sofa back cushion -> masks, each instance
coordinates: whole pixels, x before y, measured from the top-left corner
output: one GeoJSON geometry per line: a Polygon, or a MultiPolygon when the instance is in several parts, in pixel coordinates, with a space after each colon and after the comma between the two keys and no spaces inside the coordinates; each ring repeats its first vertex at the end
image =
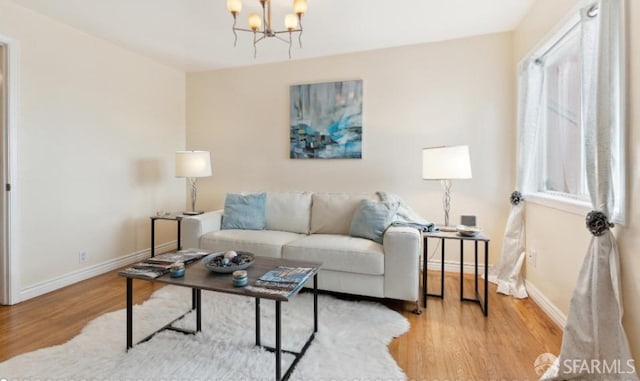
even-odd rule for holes
{"type": "Polygon", "coordinates": [[[380,200],[376,194],[333,193],[314,193],[312,198],[311,217],[311,223],[310,230],[312,234],[333,234],[350,235],[350,229],[353,216],[361,201],[365,199],[380,200]]]}
{"type": "Polygon", "coordinates": [[[266,223],[265,213],[266,197],[265,193],[251,194],[246,195],[240,194],[226,194],[225,198],[224,211],[221,227],[223,229],[235,229],[258,230],[264,230],[266,223]]]}
{"type": "Polygon", "coordinates": [[[266,213],[266,229],[296,233],[309,234],[310,226],[311,201],[312,201],[311,193],[307,192],[267,192],[265,215],[266,213]]]}

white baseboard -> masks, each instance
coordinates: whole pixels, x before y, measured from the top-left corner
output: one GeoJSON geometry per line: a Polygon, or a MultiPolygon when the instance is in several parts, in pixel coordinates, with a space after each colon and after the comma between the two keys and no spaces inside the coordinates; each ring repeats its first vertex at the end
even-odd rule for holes
{"type": "MultiPolygon", "coordinates": [[[[460,261],[449,261],[445,260],[445,272],[451,272],[460,273],[460,261]]],[[[427,266],[428,270],[432,270],[441,271],[441,261],[428,261],[427,266]]],[[[463,265],[463,273],[474,273],[475,271],[474,264],[465,262],[463,265]]],[[[478,274],[484,274],[484,264],[478,264],[478,274]]]]}
{"type": "MultiPolygon", "coordinates": [[[[19,301],[24,301],[47,293],[70,285],[102,274],[145,259],[150,256],[150,249],[146,249],[140,251],[81,269],[34,285],[21,290],[19,296],[19,301]]],[[[160,253],[166,250],[175,250],[177,242],[175,240],[156,246],[156,252],[160,253]]]]}
{"type": "Polygon", "coordinates": [[[536,304],[548,315],[551,320],[555,323],[563,330],[566,323],[567,317],[563,312],[559,309],[538,289],[529,281],[525,280],[525,286],[529,295],[536,304]]]}
{"type": "MultiPolygon", "coordinates": [[[[556,306],[536,287],[529,281],[525,280],[525,285],[528,293],[531,298],[547,315],[559,328],[563,330],[567,320],[567,316],[556,306]]],[[[460,273],[460,261],[445,261],[445,271],[449,272],[460,273]]],[[[426,267],[430,270],[441,271],[441,261],[429,261],[426,267]]],[[[463,263],[463,273],[474,273],[474,263],[463,263]]],[[[484,265],[479,263],[478,268],[479,274],[484,274],[484,265]]]]}

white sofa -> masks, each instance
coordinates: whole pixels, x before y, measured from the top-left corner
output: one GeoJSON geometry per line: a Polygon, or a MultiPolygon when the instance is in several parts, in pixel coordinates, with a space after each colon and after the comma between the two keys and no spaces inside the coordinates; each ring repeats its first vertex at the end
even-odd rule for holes
{"type": "Polygon", "coordinates": [[[322,193],[297,192],[267,192],[265,210],[266,230],[221,230],[222,210],[187,217],[182,220],[182,248],[196,247],[214,251],[241,250],[260,256],[318,261],[323,263],[318,276],[318,287],[322,290],[383,298],[389,298],[417,302],[419,297],[419,267],[421,251],[421,233],[416,229],[405,227],[391,227],[386,230],[382,244],[366,239],[349,236],[351,220],[361,200],[367,198],[379,200],[376,194],[322,193]]]}

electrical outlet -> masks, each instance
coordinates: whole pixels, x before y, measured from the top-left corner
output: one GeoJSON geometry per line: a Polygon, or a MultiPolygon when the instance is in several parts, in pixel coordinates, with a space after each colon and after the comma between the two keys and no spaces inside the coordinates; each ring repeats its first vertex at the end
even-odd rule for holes
{"type": "Polygon", "coordinates": [[[528,261],[531,266],[535,268],[536,266],[537,254],[537,250],[533,249],[529,249],[528,252],[527,257],[528,255],[528,261]]]}
{"type": "Polygon", "coordinates": [[[79,251],[78,262],[80,264],[81,264],[85,263],[88,259],[88,253],[85,251],[81,251],[80,253],[79,251]]]}

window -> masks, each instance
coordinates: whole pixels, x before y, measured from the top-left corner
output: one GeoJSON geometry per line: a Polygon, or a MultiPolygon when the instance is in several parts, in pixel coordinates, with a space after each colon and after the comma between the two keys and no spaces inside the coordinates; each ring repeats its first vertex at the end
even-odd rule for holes
{"type": "MultiPolygon", "coordinates": [[[[582,77],[584,72],[585,43],[582,36],[583,30],[580,16],[577,11],[570,20],[559,28],[555,34],[529,57],[541,66],[542,88],[539,107],[537,142],[531,142],[537,146],[533,167],[534,188],[533,201],[564,209],[582,214],[592,208],[587,182],[585,146],[585,133],[583,120],[586,88],[587,80],[582,77]]],[[[611,102],[615,115],[612,125],[610,148],[612,163],[613,196],[616,201],[612,213],[612,221],[624,224],[625,186],[624,150],[623,69],[621,32],[612,43],[614,47],[619,47],[612,60],[613,69],[611,102]]],[[[590,8],[588,14],[589,18],[599,17],[596,6],[590,8]]],[[[592,45],[585,49],[594,49],[592,45]]]]}
{"type": "Polygon", "coordinates": [[[581,120],[581,86],[580,63],[580,47],[579,28],[574,28],[552,49],[548,51],[544,59],[540,64],[544,65],[543,76],[544,80],[542,114],[543,128],[541,132],[541,146],[539,150],[541,156],[540,179],[539,190],[563,197],[576,198],[580,200],[588,201],[589,194],[587,188],[583,149],[584,144],[583,139],[581,120]]]}

